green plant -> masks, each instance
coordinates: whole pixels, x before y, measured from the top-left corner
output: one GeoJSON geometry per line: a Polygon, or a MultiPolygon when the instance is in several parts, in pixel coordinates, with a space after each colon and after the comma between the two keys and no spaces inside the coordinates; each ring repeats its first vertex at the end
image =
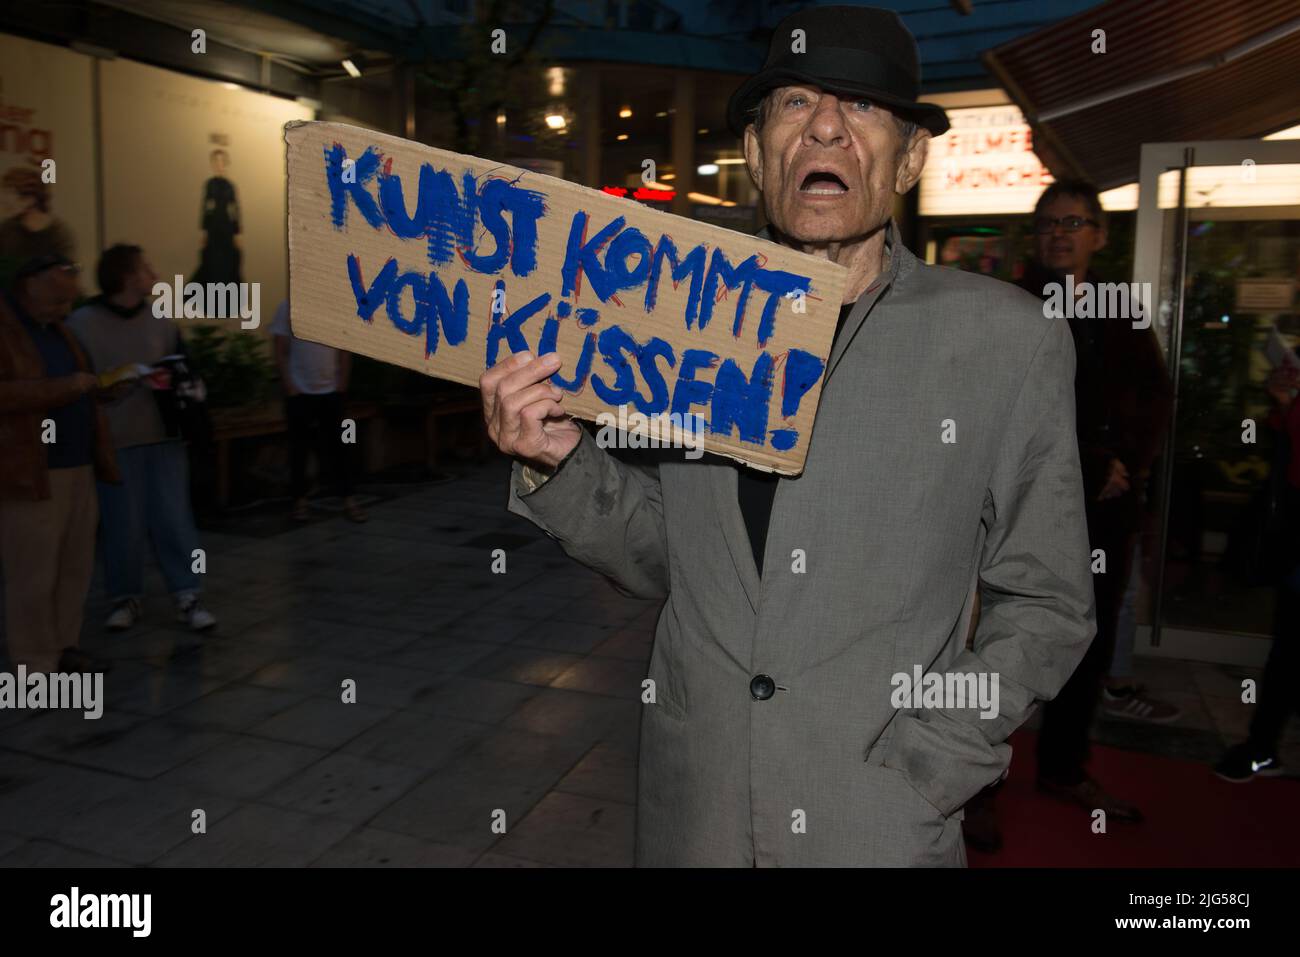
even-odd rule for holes
{"type": "Polygon", "coordinates": [[[203,379],[207,387],[209,407],[215,408],[231,408],[263,404],[271,399],[274,384],[275,366],[265,353],[266,341],[259,336],[246,333],[230,332],[221,326],[209,325],[192,328],[186,336],[186,348],[193,368],[203,379]]]}

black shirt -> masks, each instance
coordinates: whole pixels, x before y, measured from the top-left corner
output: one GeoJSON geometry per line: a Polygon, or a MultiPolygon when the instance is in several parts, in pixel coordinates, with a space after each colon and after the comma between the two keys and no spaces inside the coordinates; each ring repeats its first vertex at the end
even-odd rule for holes
{"type": "MultiPolygon", "coordinates": [[[[761,578],[763,570],[763,558],[770,520],[770,516],[778,482],[786,477],[733,463],[738,471],[738,501],[746,527],[756,567],[761,578]]],[[[837,339],[855,303],[842,305],[833,342],[837,339]]]]}

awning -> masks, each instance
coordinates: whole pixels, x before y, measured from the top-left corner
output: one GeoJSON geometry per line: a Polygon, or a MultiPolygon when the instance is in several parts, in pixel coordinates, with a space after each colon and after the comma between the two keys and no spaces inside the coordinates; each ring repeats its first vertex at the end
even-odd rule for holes
{"type": "Polygon", "coordinates": [[[1104,190],[1137,180],[1141,143],[1255,138],[1300,122],[1300,3],[1295,0],[1255,0],[1248,4],[1230,4],[1217,0],[1115,0],[986,52],[984,62],[1024,113],[1034,132],[1034,150],[1055,176],[1082,176],[1104,190]],[[1100,37],[1104,30],[1105,52],[1092,52],[1100,37]]]}

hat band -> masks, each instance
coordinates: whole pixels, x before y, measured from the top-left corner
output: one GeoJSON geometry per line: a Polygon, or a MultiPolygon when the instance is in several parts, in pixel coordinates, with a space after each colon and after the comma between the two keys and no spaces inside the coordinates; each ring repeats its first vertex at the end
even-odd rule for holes
{"type": "Polygon", "coordinates": [[[914,102],[918,95],[918,83],[915,76],[887,60],[854,49],[830,47],[816,47],[811,51],[801,54],[790,54],[769,66],[779,69],[786,69],[816,77],[828,86],[843,84],[858,87],[869,87],[914,102]]]}

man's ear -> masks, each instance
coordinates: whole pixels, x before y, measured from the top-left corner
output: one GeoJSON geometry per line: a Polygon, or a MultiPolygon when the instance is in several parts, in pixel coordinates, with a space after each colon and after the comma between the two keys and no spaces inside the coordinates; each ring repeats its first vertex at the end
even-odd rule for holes
{"type": "Polygon", "coordinates": [[[758,135],[753,124],[748,124],[744,132],[743,141],[743,147],[747,169],[756,188],[761,192],[763,188],[762,175],[762,151],[758,135]]]}
{"type": "Polygon", "coordinates": [[[1106,227],[1100,227],[1096,230],[1097,238],[1093,250],[1094,253],[1099,251],[1106,246],[1108,239],[1108,233],[1106,227]]]}
{"type": "Polygon", "coordinates": [[[927,159],[929,143],[932,137],[930,132],[919,127],[913,134],[896,172],[895,190],[900,195],[905,194],[914,187],[919,180],[927,159]]]}

